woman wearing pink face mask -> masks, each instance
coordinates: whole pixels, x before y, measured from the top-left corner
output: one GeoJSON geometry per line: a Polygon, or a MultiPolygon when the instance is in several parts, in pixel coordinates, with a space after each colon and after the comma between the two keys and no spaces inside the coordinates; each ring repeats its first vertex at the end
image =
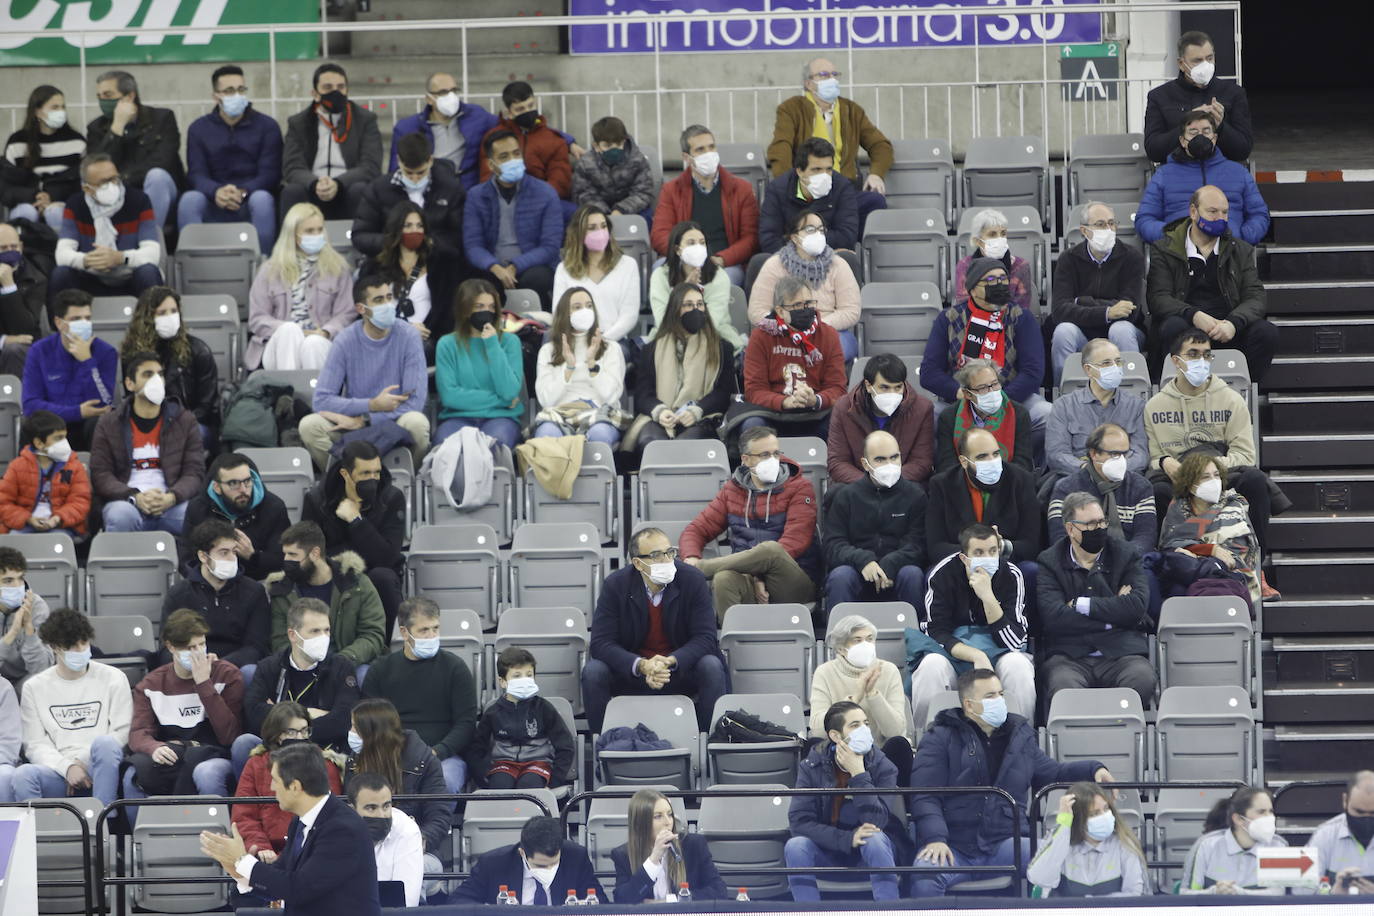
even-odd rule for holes
{"type": "Polygon", "coordinates": [[[611,235],[608,214],[599,207],[584,204],[575,211],[567,227],[559,264],[554,274],[553,301],[558,302],[568,288],[581,287],[587,290],[595,301],[600,325],[606,339],[619,342],[632,336],[637,323],[641,302],[640,268],[633,258],[626,257],[611,235]]]}

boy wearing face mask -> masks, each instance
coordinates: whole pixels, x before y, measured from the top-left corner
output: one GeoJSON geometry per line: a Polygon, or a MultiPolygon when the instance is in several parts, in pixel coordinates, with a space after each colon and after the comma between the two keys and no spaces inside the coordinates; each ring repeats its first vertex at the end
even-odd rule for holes
{"type": "MultiPolygon", "coordinates": [[[[569,148],[569,138],[549,127],[547,120],[540,112],[538,98],[529,82],[517,81],[505,85],[502,92],[503,109],[499,123],[488,131],[487,137],[500,130],[514,134],[519,141],[528,174],[549,184],[563,202],[570,202],[572,186],[572,165],[569,148]]],[[[484,160],[481,164],[481,180],[486,181],[493,174],[490,161],[484,160]]],[[[564,216],[569,215],[574,207],[564,205],[564,216]]]]}
{"type": "Polygon", "coordinates": [[[270,612],[267,594],[262,585],[246,575],[236,551],[238,541],[233,526],[218,517],[201,522],[191,530],[188,540],[195,556],[181,567],[181,579],[167,592],[162,604],[163,632],[172,616],[184,608],[198,611],[206,625],[206,644],[209,652],[243,670],[246,680],[251,678],[255,663],[270,653],[270,612]]]}
{"type": "Polygon", "coordinates": [[[0,533],[43,533],[53,531],[64,531],[76,539],[85,537],[91,498],[91,484],[85,467],[76,457],[68,439],[66,422],[48,410],[38,410],[26,418],[21,428],[21,441],[28,443],[9,465],[0,481],[0,533]]]}
{"type": "Polygon", "coordinates": [[[55,254],[56,266],[49,280],[48,295],[54,299],[61,291],[77,288],[98,296],[139,295],[146,289],[163,283],[159,265],[164,254],[152,205],[142,190],[126,183],[113,159],[106,153],[90,153],[81,161],[82,190],[68,198],[55,254]]]}
{"type": "Polygon", "coordinates": [[[131,766],[124,780],[125,797],[198,794],[227,795],[231,788],[230,745],[242,734],[244,683],[238,667],[224,659],[213,659],[207,647],[208,624],[196,611],[184,608],[171,614],[161,626],[162,643],[173,660],[149,672],[134,689],[129,761],[131,766]]]}
{"type": "Polygon", "coordinates": [[[38,633],[50,612],[47,602],[29,587],[26,581],[27,561],[22,553],[12,547],[0,547],[0,634],[0,675],[17,684],[25,677],[50,667],[53,662],[53,651],[39,638],[38,633]]]}
{"type": "Polygon", "coordinates": [[[464,660],[454,653],[442,650],[440,643],[440,609],[432,599],[414,596],[400,603],[398,620],[403,644],[401,652],[391,651],[370,666],[363,687],[364,697],[388,699],[396,708],[404,728],[414,730],[431,748],[441,764],[447,791],[456,793],[464,791],[469,773],[465,758],[472,746],[477,717],[477,691],[474,677],[464,660]]]}
{"type": "Polygon", "coordinates": [[[556,787],[571,782],[575,747],[574,738],[556,707],[539,695],[535,657],[527,650],[514,646],[504,649],[497,657],[498,689],[503,693],[484,710],[468,752],[471,771],[478,782],[490,789],[514,789],[556,787]]]}
{"type": "Polygon", "coordinates": [[[174,399],[167,399],[163,366],[153,353],[140,353],[126,359],[124,367],[126,398],[117,411],[103,416],[96,427],[91,450],[91,475],[95,494],[105,502],[102,511],[106,531],[164,531],[180,536],[188,502],[202,490],[204,479],[204,446],[195,416],[174,399]]]}
{"type": "Polygon", "coordinates": [[[53,612],[39,628],[38,636],[57,658],[54,665],[35,675],[26,683],[20,703],[26,763],[15,770],[12,785],[15,800],[93,796],[106,805],[118,796],[118,772],[130,731],[133,703],[127,676],[119,669],[91,660],[92,627],[84,614],[66,607],[53,612]]]}
{"type": "Polygon", "coordinates": [[[642,215],[651,220],[657,183],[653,169],[646,156],[628,133],[624,121],[612,115],[597,120],[591,127],[593,148],[585,152],[573,162],[571,199],[578,205],[598,207],[612,215],[642,215]]]}

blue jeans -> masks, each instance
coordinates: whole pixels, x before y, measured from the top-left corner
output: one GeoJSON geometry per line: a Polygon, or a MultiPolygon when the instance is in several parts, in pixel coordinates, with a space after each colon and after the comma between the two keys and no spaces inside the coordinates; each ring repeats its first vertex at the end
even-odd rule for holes
{"type": "Polygon", "coordinates": [[[176,535],[181,535],[188,503],[180,502],[159,516],[144,515],[135,505],[127,501],[107,503],[102,510],[105,530],[113,532],[130,531],[163,531],[176,535]]]}
{"type": "MultiPolygon", "coordinates": [[[[193,768],[192,775],[196,794],[219,797],[234,795],[237,784],[237,777],[230,781],[233,774],[231,760],[224,758],[217,758],[202,761],[193,768]]],[[[125,771],[123,779],[123,797],[127,799],[142,799],[150,796],[138,784],[134,767],[130,766],[125,771]]],[[[131,823],[136,822],[139,806],[130,806],[126,810],[131,823]]]]}
{"type": "MultiPolygon", "coordinates": [[[[918,898],[945,896],[946,889],[963,881],[995,877],[989,874],[963,873],[951,870],[940,873],[915,877],[912,887],[912,896],[918,898]]],[[[990,854],[966,854],[951,847],[954,863],[958,866],[1009,865],[1014,864],[1013,838],[1007,838],[990,854]]],[[[1022,854],[1021,858],[1022,876],[1029,861],[1029,840],[1021,837],[1022,854]]],[[[914,865],[931,865],[929,861],[917,859],[914,865]]]]}
{"type": "Polygon", "coordinates": [[[80,289],[96,297],[106,297],[123,295],[138,296],[148,288],[165,284],[159,266],[146,264],[134,269],[128,279],[118,283],[106,283],[97,274],[75,267],[56,267],[49,278],[48,289],[48,300],[53,301],[59,293],[68,289],[80,289]]]}
{"type": "Polygon", "coordinates": [[[0,804],[10,803],[15,801],[13,794],[13,778],[16,771],[16,767],[10,764],[0,764],[0,804]]]}
{"type": "MultiPolygon", "coordinates": [[[[63,217],[65,210],[65,203],[52,203],[42,212],[42,219],[50,228],[60,232],[63,217]]],[[[39,223],[40,215],[36,206],[30,202],[12,207],[9,215],[11,219],[27,219],[35,223],[39,223]]]]}
{"type": "MultiPolygon", "coordinates": [[[[609,423],[599,422],[592,425],[586,434],[586,439],[590,442],[597,442],[609,445],[614,445],[620,441],[621,431],[609,423]]],[[[533,433],[533,438],[546,437],[561,437],[563,434],[556,423],[546,421],[538,424],[533,433]]]]}
{"type": "Polygon", "coordinates": [[[850,363],[858,356],[858,342],[854,331],[850,329],[836,331],[842,345],[843,357],[846,364],[850,363]]]}
{"type": "Polygon", "coordinates": [[[467,764],[461,756],[454,755],[440,760],[447,792],[455,794],[462,793],[467,782],[467,764]]]}
{"type": "MultiPolygon", "coordinates": [[[[895,863],[892,841],[885,833],[879,833],[867,838],[863,844],[844,856],[823,849],[807,837],[794,836],[787,841],[784,851],[785,864],[789,867],[805,868],[810,867],[855,866],[860,863],[874,867],[892,867],[895,863]]],[[[788,883],[794,902],[816,902],[821,899],[814,875],[793,874],[788,876],[788,883]]],[[[899,896],[898,876],[894,873],[870,875],[874,901],[896,900],[899,896]]]]}
{"type": "Polygon", "coordinates": [[[853,566],[845,565],[831,570],[826,579],[827,607],[831,609],[842,602],[895,600],[908,602],[914,609],[924,607],[925,573],[920,567],[914,565],[904,566],[899,569],[892,589],[882,593],[878,592],[873,584],[863,579],[860,570],[853,566]]]}
{"type": "Polygon", "coordinates": [[[170,174],[162,168],[153,168],[146,173],[142,185],[142,189],[151,202],[159,229],[165,226],[173,205],[177,197],[176,183],[170,174]]]}
{"type": "Polygon", "coordinates": [[[482,432],[498,440],[513,450],[519,441],[520,425],[515,419],[504,417],[481,418],[469,417],[451,417],[441,420],[433,444],[438,445],[451,435],[466,427],[476,427],[482,432]]]}
{"type": "Polygon", "coordinates": [[[238,211],[225,210],[214,203],[212,199],[199,190],[191,190],[183,194],[178,204],[177,217],[178,227],[182,229],[190,225],[206,222],[216,223],[249,221],[258,233],[261,253],[268,255],[271,251],[277,234],[276,203],[271,192],[264,190],[251,192],[238,211]]]}
{"type": "Polygon", "coordinates": [[[262,743],[262,739],[258,735],[244,733],[234,740],[230,749],[230,760],[233,777],[236,787],[242,772],[254,749],[262,743]]]}
{"type": "MultiPolygon", "coordinates": [[[[123,758],[123,747],[118,739],[110,735],[102,735],[93,741],[90,750],[90,763],[87,769],[91,782],[91,795],[107,806],[118,797],[118,770],[123,758]]],[[[67,798],[66,775],[46,766],[31,763],[19,766],[14,772],[12,783],[15,800],[20,802],[40,798],[67,798]]]]}
{"type": "MultiPolygon", "coordinates": [[[[1061,323],[1054,329],[1051,345],[1051,357],[1054,385],[1059,385],[1062,376],[1063,368],[1070,356],[1081,351],[1089,339],[1079,327],[1071,323],[1061,323]]],[[[1142,352],[1147,335],[1129,321],[1123,320],[1111,321],[1108,327],[1107,338],[1123,352],[1142,352]]]]}

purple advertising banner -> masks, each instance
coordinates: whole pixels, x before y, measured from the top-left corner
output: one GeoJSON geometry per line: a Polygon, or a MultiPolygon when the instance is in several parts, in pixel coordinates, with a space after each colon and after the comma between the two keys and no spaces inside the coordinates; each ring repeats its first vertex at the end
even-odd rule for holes
{"type": "Polygon", "coordinates": [[[579,54],[642,53],[654,51],[654,18],[667,13],[733,13],[743,17],[729,22],[712,22],[703,18],[659,24],[660,51],[673,53],[826,49],[857,48],[911,48],[1037,44],[1095,43],[1102,40],[1101,0],[842,0],[569,0],[569,16],[611,15],[624,18],[624,22],[571,27],[571,51],[579,54]],[[811,13],[848,10],[861,14],[849,19],[816,17],[811,13]],[[978,17],[958,14],[957,8],[1006,11],[978,17]],[[797,15],[768,20],[749,14],[794,11],[797,15]],[[917,12],[939,8],[939,14],[927,17],[917,12]],[[1085,13],[1067,13],[1068,8],[1085,8],[1085,13]]]}

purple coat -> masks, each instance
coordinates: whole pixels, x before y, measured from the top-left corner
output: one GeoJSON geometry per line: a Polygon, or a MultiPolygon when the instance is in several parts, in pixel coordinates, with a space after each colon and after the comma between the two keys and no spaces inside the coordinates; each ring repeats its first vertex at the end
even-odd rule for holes
{"type": "MultiPolygon", "coordinates": [[[[290,292],[269,262],[259,269],[250,292],[248,324],[250,335],[244,358],[244,365],[250,371],[259,368],[266,343],[280,325],[290,320],[291,309],[290,292]]],[[[352,292],[352,277],[346,272],[333,277],[316,275],[311,285],[310,306],[311,317],[317,327],[328,332],[332,340],[357,317],[352,292]]]]}

